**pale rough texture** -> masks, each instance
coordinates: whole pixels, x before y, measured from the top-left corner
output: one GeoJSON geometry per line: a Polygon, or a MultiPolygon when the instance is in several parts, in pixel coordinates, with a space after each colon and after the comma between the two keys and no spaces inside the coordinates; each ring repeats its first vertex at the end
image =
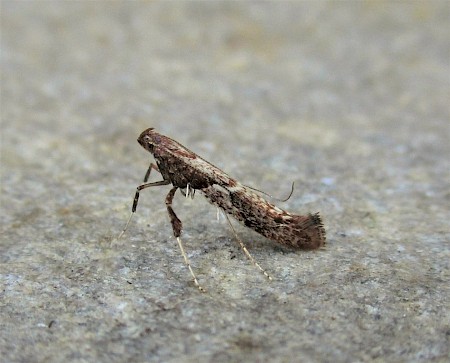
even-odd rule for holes
{"type": "Polygon", "coordinates": [[[449,2],[195,2],[1,2],[1,232],[0,353],[4,362],[280,362],[445,361],[449,359],[450,322],[449,303],[450,219],[449,2]],[[136,217],[121,241],[109,245],[126,221],[135,187],[143,177],[151,157],[135,141],[140,132],[150,126],[179,141],[243,182],[282,197],[288,193],[291,181],[296,181],[296,191],[289,201],[278,205],[292,212],[321,211],[329,235],[327,249],[316,252],[288,251],[241,227],[237,230],[255,257],[276,279],[269,283],[243,256],[224,220],[216,221],[215,209],[199,196],[191,202],[176,196],[174,207],[184,224],[183,241],[200,280],[209,292],[203,295],[193,286],[172,234],[163,200],[169,187],[144,191],[136,217]]]}

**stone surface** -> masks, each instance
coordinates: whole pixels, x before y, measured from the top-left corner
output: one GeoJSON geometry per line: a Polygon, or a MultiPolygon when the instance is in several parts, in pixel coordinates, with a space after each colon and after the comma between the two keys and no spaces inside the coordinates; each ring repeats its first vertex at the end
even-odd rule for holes
{"type": "Polygon", "coordinates": [[[450,166],[449,79],[449,1],[408,2],[30,2],[1,1],[2,62],[1,103],[1,234],[0,349],[3,362],[276,362],[446,361],[449,357],[450,166]],[[243,182],[283,198],[289,191],[292,180],[296,182],[295,194],[285,203],[276,204],[293,212],[321,211],[329,235],[327,249],[315,252],[289,251],[236,224],[237,231],[259,263],[275,278],[269,283],[243,255],[224,220],[216,221],[216,210],[199,195],[191,202],[178,195],[173,206],[184,223],[183,240],[194,269],[208,293],[202,294],[193,286],[168,222],[164,202],[168,186],[143,191],[138,212],[122,240],[111,243],[126,223],[134,190],[143,178],[151,156],[135,142],[140,132],[150,126],[179,141],[243,182]]]}

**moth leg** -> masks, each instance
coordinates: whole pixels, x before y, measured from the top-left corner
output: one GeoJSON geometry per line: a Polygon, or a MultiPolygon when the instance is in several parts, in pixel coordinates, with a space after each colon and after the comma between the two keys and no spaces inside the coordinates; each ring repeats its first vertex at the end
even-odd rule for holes
{"type": "Polygon", "coordinates": [[[150,163],[149,167],[144,177],[143,182],[143,183],[147,183],[148,179],[149,179],[150,175],[152,169],[158,172],[160,172],[158,166],[156,164],[152,163],[150,163]]]}
{"type": "Polygon", "coordinates": [[[170,221],[172,225],[174,235],[177,239],[181,234],[182,226],[182,223],[177,216],[173,210],[172,205],[173,198],[178,187],[173,187],[169,192],[166,198],[165,202],[167,210],[169,215],[170,221]]]}
{"type": "Polygon", "coordinates": [[[206,290],[199,284],[197,279],[192,269],[188,258],[185,252],[180,238],[178,237],[177,236],[177,241],[184,259],[184,261],[188,268],[190,272],[193,279],[194,283],[201,292],[205,292],[206,290]]]}
{"type": "Polygon", "coordinates": [[[173,210],[172,205],[173,198],[176,191],[179,187],[173,187],[169,192],[167,196],[165,201],[170,220],[172,225],[173,231],[185,262],[190,272],[193,279],[194,283],[200,291],[204,292],[206,290],[202,287],[201,287],[192,269],[188,258],[184,250],[180,237],[182,229],[182,223],[177,216],[173,210]]]}
{"type": "Polygon", "coordinates": [[[244,244],[238,236],[227,214],[223,213],[225,216],[229,225],[232,230],[235,237],[245,254],[252,263],[270,280],[272,280],[272,278],[256,261],[250,253],[244,244]]]}
{"type": "MultiPolygon", "coordinates": [[[[126,231],[131,220],[136,210],[139,198],[140,191],[146,188],[154,186],[159,186],[171,184],[169,180],[163,180],[161,181],[160,181],[148,183],[145,182],[137,187],[133,202],[132,209],[132,211],[128,220],[124,228],[121,232],[117,238],[118,241],[126,231]]],[[[150,166],[146,174],[146,177],[149,176],[153,164],[150,164],[150,166]]]]}
{"type": "Polygon", "coordinates": [[[151,182],[149,183],[145,182],[137,187],[136,190],[135,196],[133,201],[132,212],[133,214],[136,210],[139,198],[140,191],[146,188],[154,186],[161,186],[170,184],[170,180],[161,180],[163,181],[151,182]]]}

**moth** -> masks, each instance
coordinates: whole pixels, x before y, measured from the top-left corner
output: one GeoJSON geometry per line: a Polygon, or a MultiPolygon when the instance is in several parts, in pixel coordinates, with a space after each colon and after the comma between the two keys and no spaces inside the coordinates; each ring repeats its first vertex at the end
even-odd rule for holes
{"type": "MultiPolygon", "coordinates": [[[[267,201],[249,187],[242,184],[215,166],[174,140],[157,132],[151,127],[142,132],[137,140],[139,144],[153,155],[156,164],[150,163],[142,184],[137,187],[132,207],[132,212],[125,227],[119,235],[119,239],[126,230],[137,207],[140,191],[150,187],[167,185],[171,183],[172,187],[166,197],[165,202],[173,231],[187,266],[197,287],[203,291],[192,269],[181,242],[182,223],[172,208],[172,201],[178,188],[184,196],[193,198],[197,190],[204,195],[209,202],[237,220],[247,227],[272,240],[288,247],[310,250],[319,248],[325,245],[326,239],[325,230],[319,213],[304,215],[295,215],[279,208],[267,201]],[[152,169],[162,174],[162,181],[148,182],[152,169]]],[[[247,256],[269,279],[271,277],[259,265],[250,254],[242,242],[238,239],[239,243],[247,256]]],[[[228,224],[233,227],[227,217],[228,224]]]]}

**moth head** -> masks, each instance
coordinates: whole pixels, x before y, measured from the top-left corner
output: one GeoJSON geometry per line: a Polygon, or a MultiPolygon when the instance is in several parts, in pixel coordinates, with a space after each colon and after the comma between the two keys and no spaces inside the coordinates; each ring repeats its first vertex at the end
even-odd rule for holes
{"type": "Polygon", "coordinates": [[[161,142],[161,138],[159,134],[155,131],[154,132],[154,128],[149,128],[144,131],[141,134],[137,140],[140,145],[147,150],[152,153],[153,153],[155,145],[159,144],[161,142]]]}

